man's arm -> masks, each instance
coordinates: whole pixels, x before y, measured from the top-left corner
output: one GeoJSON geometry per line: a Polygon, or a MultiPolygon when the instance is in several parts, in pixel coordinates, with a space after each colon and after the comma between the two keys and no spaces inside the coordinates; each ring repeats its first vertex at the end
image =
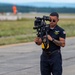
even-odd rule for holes
{"type": "Polygon", "coordinates": [[[53,39],[52,38],[53,43],[54,43],[58,46],[64,47],[65,45],[65,39],[63,38],[59,38],[59,40],[53,39]]]}
{"type": "Polygon", "coordinates": [[[48,34],[48,39],[54,43],[58,46],[64,47],[65,45],[65,39],[63,38],[59,38],[59,40],[57,40],[53,38],[49,35],[48,34]]]}

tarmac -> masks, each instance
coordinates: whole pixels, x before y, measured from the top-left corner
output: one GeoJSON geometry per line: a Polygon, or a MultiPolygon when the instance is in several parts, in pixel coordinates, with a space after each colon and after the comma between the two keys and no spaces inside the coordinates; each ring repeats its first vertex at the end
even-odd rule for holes
{"type": "MultiPolygon", "coordinates": [[[[17,44],[2,46],[0,48],[0,75],[41,75],[40,72],[40,56],[42,51],[40,46],[38,46],[33,42],[29,43],[25,43],[17,44]]],[[[64,48],[63,47],[61,51],[63,59],[63,75],[75,75],[75,37],[71,37],[73,38],[67,38],[66,41],[66,45],[64,48]]]]}

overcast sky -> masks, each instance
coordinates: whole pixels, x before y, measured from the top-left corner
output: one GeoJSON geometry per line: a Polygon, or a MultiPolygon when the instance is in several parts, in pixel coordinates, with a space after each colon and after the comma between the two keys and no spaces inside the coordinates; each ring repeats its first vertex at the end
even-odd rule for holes
{"type": "Polygon", "coordinates": [[[75,0],[0,0],[0,2],[9,3],[20,3],[33,2],[50,2],[63,3],[75,3],[75,0]]]}

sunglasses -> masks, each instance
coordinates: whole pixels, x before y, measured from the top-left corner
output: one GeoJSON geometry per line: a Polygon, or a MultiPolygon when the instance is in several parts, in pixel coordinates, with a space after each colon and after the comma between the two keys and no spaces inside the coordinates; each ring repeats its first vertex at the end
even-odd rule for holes
{"type": "Polygon", "coordinates": [[[50,22],[57,22],[54,20],[50,20],[50,22]]]}

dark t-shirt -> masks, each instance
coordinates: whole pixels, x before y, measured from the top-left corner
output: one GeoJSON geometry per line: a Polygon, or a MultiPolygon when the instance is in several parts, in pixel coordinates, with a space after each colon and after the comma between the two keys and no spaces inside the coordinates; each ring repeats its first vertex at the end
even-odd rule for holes
{"type": "MultiPolygon", "coordinates": [[[[53,38],[57,40],[59,40],[60,37],[65,39],[66,37],[66,35],[64,29],[63,29],[57,25],[56,26],[54,29],[49,28],[48,32],[48,36],[49,35],[53,38]]],[[[57,50],[59,49],[59,51],[61,47],[56,45],[56,44],[51,41],[49,41],[49,46],[48,51],[52,51],[57,50]]]]}

